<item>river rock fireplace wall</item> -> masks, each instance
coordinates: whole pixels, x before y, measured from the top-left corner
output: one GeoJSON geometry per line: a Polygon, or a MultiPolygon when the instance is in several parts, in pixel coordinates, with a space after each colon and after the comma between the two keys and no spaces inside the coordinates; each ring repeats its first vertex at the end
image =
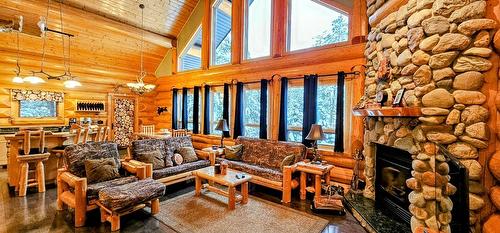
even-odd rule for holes
{"type": "MultiPolygon", "coordinates": [[[[411,117],[383,115],[365,117],[364,145],[366,186],[364,192],[365,197],[375,199],[376,194],[375,183],[376,166],[374,142],[401,149],[411,154],[412,164],[411,178],[406,180],[406,186],[412,190],[408,195],[410,204],[408,209],[411,214],[411,226],[413,233],[419,226],[447,232],[451,231],[450,225],[454,203],[450,197],[456,192],[457,188],[449,182],[450,168],[444,155],[440,153],[435,143],[441,144],[468,169],[470,222],[472,231],[481,232],[481,223],[488,215],[488,211],[481,212],[482,208],[489,202],[484,183],[486,161],[491,152],[487,152],[490,130],[489,93],[496,93],[496,84],[493,84],[494,90],[489,90],[488,83],[496,83],[496,75],[492,80],[488,72],[496,72],[498,56],[490,49],[494,29],[498,28],[496,20],[487,18],[487,1],[441,0],[410,0],[399,7],[384,7],[376,1],[366,1],[373,12],[380,8],[397,10],[386,16],[379,22],[372,25],[365,51],[366,63],[365,95],[360,106],[367,106],[375,102],[375,96],[378,92],[385,91],[388,98],[383,107],[390,108],[398,90],[405,89],[402,106],[420,108],[421,116],[411,117]]],[[[384,4],[393,4],[393,0],[384,4]]]]}

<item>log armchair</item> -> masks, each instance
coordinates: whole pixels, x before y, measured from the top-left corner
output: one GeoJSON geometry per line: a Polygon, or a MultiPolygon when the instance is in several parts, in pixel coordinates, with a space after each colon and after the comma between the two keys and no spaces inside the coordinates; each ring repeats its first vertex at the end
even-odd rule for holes
{"type": "Polygon", "coordinates": [[[243,145],[242,155],[240,160],[231,160],[224,158],[216,158],[217,162],[225,161],[228,165],[230,169],[247,173],[252,175],[250,182],[259,185],[282,191],[282,203],[289,203],[291,200],[291,192],[292,188],[297,187],[298,182],[293,182],[292,175],[296,170],[296,163],[304,159],[306,152],[306,147],[300,143],[276,141],[244,137],[239,136],[234,143],[243,145]],[[288,165],[284,165],[284,161],[291,155],[288,165]]]}
{"type": "Polygon", "coordinates": [[[66,167],[58,169],[57,184],[57,210],[63,210],[65,206],[74,208],[75,218],[75,227],[80,227],[85,224],[86,216],[86,212],[97,208],[96,202],[98,198],[99,191],[105,188],[113,187],[130,183],[147,178],[147,174],[152,174],[146,170],[153,168],[151,166],[140,164],[135,164],[120,160],[116,143],[90,142],[89,143],[72,145],[67,147],[64,154],[66,167]],[[88,183],[87,180],[84,161],[88,159],[104,159],[106,158],[113,158],[115,162],[120,168],[120,177],[115,179],[96,183],[88,183]]]}

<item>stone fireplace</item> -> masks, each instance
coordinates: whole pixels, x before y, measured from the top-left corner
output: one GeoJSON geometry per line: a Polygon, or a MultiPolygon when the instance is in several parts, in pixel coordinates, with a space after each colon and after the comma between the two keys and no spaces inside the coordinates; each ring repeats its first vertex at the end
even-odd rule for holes
{"type": "MultiPolygon", "coordinates": [[[[487,213],[480,212],[489,199],[485,193],[484,169],[491,132],[490,113],[488,103],[491,99],[488,83],[495,82],[489,74],[497,64],[491,62],[498,56],[491,50],[493,30],[497,28],[496,20],[486,18],[486,1],[441,0],[431,1],[410,0],[405,4],[388,9],[397,9],[372,26],[365,49],[366,65],[365,93],[359,105],[364,112],[357,115],[365,116],[364,148],[366,185],[363,196],[375,200],[380,191],[376,186],[376,177],[383,174],[390,176],[399,174],[386,168],[386,174],[377,167],[376,150],[378,144],[406,151],[411,157],[411,176],[405,180],[408,195],[408,208],[412,232],[421,227],[447,232],[452,232],[451,220],[464,218],[454,211],[462,200],[468,202],[470,230],[474,232],[480,232],[482,220],[487,213]],[[445,153],[438,148],[438,144],[443,146],[456,161],[467,169],[468,187],[458,187],[452,183],[457,182],[452,177],[454,172],[460,172],[459,168],[452,167],[445,153]],[[402,106],[392,107],[396,94],[404,88],[402,106]],[[385,100],[380,107],[376,107],[376,94],[383,95],[385,100]],[[457,196],[463,195],[464,188],[468,188],[466,198],[457,196]]],[[[370,12],[374,14],[385,3],[377,1],[366,1],[370,12]]]]}

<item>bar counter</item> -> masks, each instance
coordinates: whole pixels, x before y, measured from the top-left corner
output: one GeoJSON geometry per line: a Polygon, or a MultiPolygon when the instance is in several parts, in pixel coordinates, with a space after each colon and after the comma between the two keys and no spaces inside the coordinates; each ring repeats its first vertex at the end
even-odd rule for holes
{"type": "MultiPolygon", "coordinates": [[[[19,171],[20,167],[17,161],[17,157],[19,152],[23,144],[23,136],[17,136],[14,134],[6,134],[8,135],[3,135],[8,143],[8,162],[7,166],[8,170],[8,176],[9,186],[15,187],[18,182],[19,178],[19,171]]],[[[76,135],[68,132],[55,132],[45,136],[45,145],[48,149],[49,153],[53,147],[55,147],[67,144],[72,144],[72,138],[76,135]]],[[[53,154],[51,154],[48,160],[44,162],[45,170],[45,177],[46,183],[52,183],[55,181],[57,174],[57,157],[53,154]]],[[[37,145],[38,143],[37,137],[35,136],[31,143],[33,145],[37,145]]]]}

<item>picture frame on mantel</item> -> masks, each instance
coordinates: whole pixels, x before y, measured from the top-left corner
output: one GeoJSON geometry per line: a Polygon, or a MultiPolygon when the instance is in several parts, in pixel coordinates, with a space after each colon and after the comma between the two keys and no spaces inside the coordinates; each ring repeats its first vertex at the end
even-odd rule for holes
{"type": "Polygon", "coordinates": [[[397,92],[393,102],[393,107],[401,107],[402,103],[403,96],[405,91],[405,88],[400,89],[398,92],[397,92]]]}

